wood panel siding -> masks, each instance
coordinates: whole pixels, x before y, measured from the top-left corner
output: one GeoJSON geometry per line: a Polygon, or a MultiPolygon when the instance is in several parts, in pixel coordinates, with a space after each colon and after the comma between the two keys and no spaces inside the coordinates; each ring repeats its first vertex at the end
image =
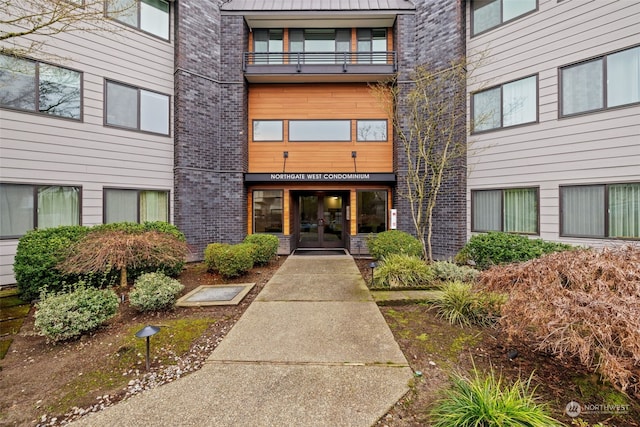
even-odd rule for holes
{"type": "Polygon", "coordinates": [[[286,172],[353,172],[356,168],[358,172],[392,172],[393,168],[392,158],[391,123],[387,123],[387,142],[357,142],[356,137],[356,119],[387,119],[386,114],[366,84],[340,84],[300,85],[251,85],[249,91],[249,172],[283,172],[283,151],[287,151],[286,172]],[[289,142],[288,137],[288,120],[322,120],[351,120],[351,142],[289,142]],[[253,142],[253,120],[268,120],[278,119],[284,121],[284,142],[253,142]],[[357,151],[355,167],[351,151],[357,151]]]}
{"type": "MultiPolygon", "coordinates": [[[[470,136],[471,149],[468,156],[469,173],[466,205],[470,206],[470,191],[479,189],[536,186],[540,187],[540,236],[544,239],[596,246],[607,244],[608,240],[560,238],[559,185],[640,182],[640,104],[635,104],[602,111],[586,113],[569,117],[560,117],[559,106],[560,91],[559,68],[564,66],[635,46],[640,43],[640,3],[636,1],[598,2],[539,0],[539,10],[474,37],[467,33],[468,55],[482,54],[484,59],[469,81],[470,92],[535,74],[539,77],[538,98],[539,123],[492,131],[470,136]]],[[[469,207],[467,231],[469,235],[471,213],[469,207]]]]}

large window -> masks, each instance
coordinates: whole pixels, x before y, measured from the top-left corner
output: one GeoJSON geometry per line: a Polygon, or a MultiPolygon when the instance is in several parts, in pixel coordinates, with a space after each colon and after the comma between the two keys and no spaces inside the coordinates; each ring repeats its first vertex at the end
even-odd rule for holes
{"type": "Polygon", "coordinates": [[[253,141],[283,141],[283,120],[253,120],[253,141]]]}
{"type": "Polygon", "coordinates": [[[357,31],[357,40],[358,62],[363,63],[385,64],[387,61],[386,53],[387,49],[387,31],[383,28],[379,29],[359,28],[357,31]],[[368,54],[363,55],[365,52],[368,54]]]}
{"type": "Polygon", "coordinates": [[[351,141],[351,120],[291,120],[289,123],[289,141],[297,141],[301,142],[310,141],[351,141]]]}
{"type": "Polygon", "coordinates": [[[387,141],[387,120],[357,120],[357,141],[387,141]]]}
{"type": "Polygon", "coordinates": [[[253,229],[254,233],[283,233],[283,190],[255,190],[253,193],[253,229]]]}
{"type": "Polygon", "coordinates": [[[574,186],[560,186],[561,210],[561,236],[581,237],[635,239],[640,238],[640,183],[574,186]]]}
{"type": "Polygon", "coordinates": [[[276,64],[283,64],[283,59],[282,55],[273,55],[274,52],[277,53],[283,52],[283,37],[284,31],[281,29],[254,29],[253,34],[255,58],[255,64],[265,64],[269,63],[276,64]]]}
{"type": "Polygon", "coordinates": [[[357,227],[358,233],[377,233],[386,231],[387,227],[387,192],[383,190],[377,190],[373,191],[357,191],[357,227]]]}
{"type": "Polygon", "coordinates": [[[46,228],[67,225],[80,225],[80,195],[81,191],[79,187],[9,184],[2,183],[0,187],[0,238],[17,238],[23,235],[28,231],[35,228],[46,228]]]}
{"type": "Polygon", "coordinates": [[[483,32],[524,15],[537,9],[537,0],[473,0],[471,4],[472,6],[472,34],[476,35],[483,32]]]}
{"type": "Polygon", "coordinates": [[[293,53],[298,52],[305,52],[305,63],[310,64],[322,64],[342,62],[342,59],[335,54],[337,53],[350,51],[351,30],[347,28],[339,29],[289,29],[289,51],[293,53]]]}
{"type": "Polygon", "coordinates": [[[164,0],[112,0],[107,2],[108,12],[108,16],[118,21],[167,40],[169,39],[169,3],[164,0]]]}
{"type": "Polygon", "coordinates": [[[106,81],[106,107],[105,124],[167,135],[169,134],[169,96],[162,94],[118,83],[106,81]]]}
{"type": "Polygon", "coordinates": [[[160,221],[169,222],[169,191],[125,189],[105,189],[103,194],[104,198],[104,223],[125,222],[132,222],[141,223],[149,221],[160,221]]]}
{"type": "Polygon", "coordinates": [[[561,106],[561,115],[564,116],[632,104],[640,102],[640,46],[585,62],[565,67],[560,70],[562,91],[561,106]]]}
{"type": "Polygon", "coordinates": [[[537,75],[511,82],[473,94],[472,103],[473,128],[474,132],[490,130],[536,122],[537,118],[537,75]]]}
{"type": "Polygon", "coordinates": [[[26,59],[0,55],[0,106],[36,112],[62,117],[81,120],[81,86],[82,76],[80,72],[26,59]]]}
{"type": "Polygon", "coordinates": [[[538,188],[515,188],[513,189],[481,190],[472,191],[472,231],[482,232],[491,231],[499,231],[528,234],[538,234],[538,188]]]}

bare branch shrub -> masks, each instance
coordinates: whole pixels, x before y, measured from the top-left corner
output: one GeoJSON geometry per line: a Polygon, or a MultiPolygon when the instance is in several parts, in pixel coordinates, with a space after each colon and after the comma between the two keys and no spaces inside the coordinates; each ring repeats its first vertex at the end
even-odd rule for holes
{"type": "Polygon", "coordinates": [[[510,293],[509,299],[502,308],[501,324],[510,337],[519,339],[534,345],[539,350],[552,353],[565,360],[576,357],[587,367],[595,370],[621,390],[640,397],[640,246],[626,246],[599,250],[581,250],[556,253],[523,263],[491,268],[480,275],[480,283],[486,290],[510,293]]]}
{"type": "Polygon", "coordinates": [[[66,274],[81,274],[95,272],[103,272],[114,269],[121,272],[121,286],[127,287],[127,269],[137,269],[146,267],[150,265],[170,265],[183,262],[188,252],[187,244],[170,234],[153,231],[146,231],[142,233],[130,233],[120,230],[104,230],[90,233],[72,247],[64,260],[57,267],[66,274]]]}

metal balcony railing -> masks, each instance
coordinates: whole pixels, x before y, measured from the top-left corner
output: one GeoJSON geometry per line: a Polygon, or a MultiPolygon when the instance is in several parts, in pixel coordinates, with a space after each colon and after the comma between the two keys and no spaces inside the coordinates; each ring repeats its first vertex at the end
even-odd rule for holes
{"type": "Polygon", "coordinates": [[[270,72],[277,72],[272,66],[282,66],[282,72],[290,72],[292,67],[297,72],[317,72],[321,69],[316,66],[341,66],[343,72],[348,73],[349,71],[362,72],[367,69],[362,66],[372,66],[372,71],[374,66],[390,68],[392,73],[397,71],[397,55],[395,51],[382,51],[378,52],[281,52],[277,53],[267,52],[245,52],[243,56],[243,71],[247,73],[252,67],[269,66],[270,72]]]}

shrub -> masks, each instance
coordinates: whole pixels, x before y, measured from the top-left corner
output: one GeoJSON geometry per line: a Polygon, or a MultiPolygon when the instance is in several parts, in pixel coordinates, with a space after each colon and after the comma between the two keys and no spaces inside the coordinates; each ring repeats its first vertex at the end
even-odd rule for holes
{"type": "Polygon", "coordinates": [[[255,249],[256,245],[247,243],[242,243],[234,245],[215,243],[208,245],[205,251],[205,262],[210,270],[219,272],[223,277],[230,278],[240,276],[253,268],[254,262],[254,257],[253,253],[255,249]]]}
{"type": "Polygon", "coordinates": [[[543,405],[536,402],[535,389],[531,387],[531,377],[525,381],[518,379],[510,386],[503,383],[502,377],[497,378],[492,370],[484,379],[478,371],[474,369],[474,376],[470,379],[460,374],[454,374],[453,379],[453,387],[445,392],[443,397],[436,404],[430,413],[434,427],[511,426],[550,427],[564,425],[548,415],[548,409],[543,405]]]}
{"type": "Polygon", "coordinates": [[[509,299],[502,308],[503,317],[499,321],[511,338],[530,344],[534,348],[556,355],[561,360],[570,361],[577,357],[584,366],[598,372],[621,390],[640,396],[640,383],[638,365],[640,358],[640,295],[640,247],[627,247],[597,250],[580,250],[550,254],[525,263],[496,267],[482,273],[479,279],[480,285],[490,291],[509,292],[509,299]]]}
{"type": "Polygon", "coordinates": [[[439,287],[439,292],[434,296],[429,299],[429,303],[435,308],[439,317],[443,318],[452,324],[457,324],[461,326],[467,326],[471,324],[484,325],[493,325],[499,317],[500,309],[506,298],[500,294],[484,292],[474,290],[471,284],[458,281],[450,281],[439,287]]]}
{"type": "Polygon", "coordinates": [[[375,259],[381,260],[391,254],[403,254],[416,257],[421,257],[423,253],[423,248],[420,242],[416,238],[405,232],[398,230],[389,230],[378,234],[369,236],[366,241],[369,252],[375,259]]]}
{"type": "Polygon", "coordinates": [[[388,254],[380,263],[374,271],[374,287],[397,288],[423,288],[429,286],[434,277],[432,269],[421,258],[404,254],[388,254]]]}
{"type": "Polygon", "coordinates": [[[279,240],[277,236],[269,234],[251,234],[244,239],[244,243],[247,243],[256,245],[254,252],[254,263],[257,265],[264,265],[276,257],[277,255],[279,244],[279,240]]]}
{"type": "Polygon", "coordinates": [[[65,282],[70,283],[75,280],[61,272],[55,267],[63,260],[66,253],[65,249],[74,244],[87,234],[89,228],[81,226],[66,226],[53,228],[28,231],[19,241],[14,261],[14,272],[21,299],[31,301],[38,298],[43,288],[55,293],[61,291],[65,282]]]}
{"type": "Polygon", "coordinates": [[[467,266],[459,266],[453,263],[446,261],[440,261],[430,264],[437,279],[444,281],[454,281],[471,282],[475,281],[479,273],[479,271],[467,266]]]}
{"type": "Polygon", "coordinates": [[[177,295],[184,289],[184,286],[177,280],[171,278],[162,273],[144,273],[135,280],[134,288],[129,294],[130,302],[132,306],[140,311],[156,311],[171,308],[175,305],[177,295]]]}
{"type": "Polygon", "coordinates": [[[54,342],[62,341],[78,337],[84,333],[96,329],[116,314],[118,306],[118,298],[112,290],[101,290],[87,287],[81,282],[75,285],[76,289],[69,293],[43,295],[42,299],[37,305],[34,328],[42,335],[54,342]]]}
{"type": "Polygon", "coordinates": [[[460,264],[474,263],[477,268],[486,269],[494,265],[506,264],[516,262],[520,262],[538,258],[544,254],[569,250],[576,249],[570,245],[561,243],[549,242],[539,239],[530,239],[525,236],[500,232],[488,232],[490,233],[474,235],[456,256],[456,262],[460,264]]]}
{"type": "Polygon", "coordinates": [[[218,268],[217,261],[221,259],[222,257],[221,253],[227,250],[230,245],[226,243],[213,243],[208,245],[205,249],[204,254],[204,262],[207,267],[208,271],[217,272],[218,268]]]}

